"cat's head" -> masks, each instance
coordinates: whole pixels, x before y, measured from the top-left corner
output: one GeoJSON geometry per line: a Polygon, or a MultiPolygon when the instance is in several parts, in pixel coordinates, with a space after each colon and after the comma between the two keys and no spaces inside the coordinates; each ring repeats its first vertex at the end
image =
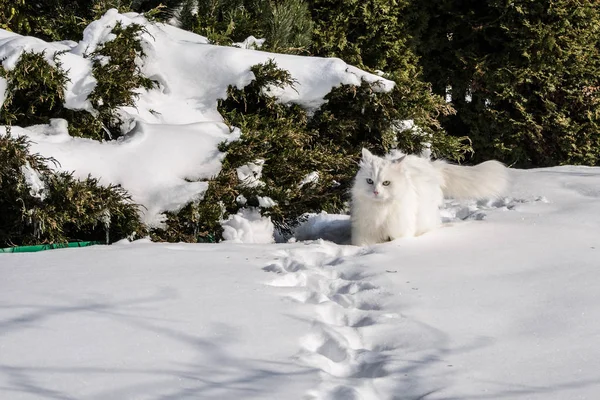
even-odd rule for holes
{"type": "Polygon", "coordinates": [[[362,154],[362,158],[359,165],[360,167],[356,177],[353,189],[353,195],[358,196],[380,202],[385,202],[394,199],[401,191],[406,182],[406,178],[402,166],[403,157],[395,160],[388,160],[374,155],[368,150],[363,147],[362,154]]]}

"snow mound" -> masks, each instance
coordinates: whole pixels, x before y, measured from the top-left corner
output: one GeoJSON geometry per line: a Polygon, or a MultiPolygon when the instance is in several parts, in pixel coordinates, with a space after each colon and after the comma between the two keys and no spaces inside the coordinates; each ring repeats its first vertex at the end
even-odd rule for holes
{"type": "Polygon", "coordinates": [[[84,179],[90,174],[100,179],[101,184],[120,184],[128,190],[135,202],[144,206],[142,210],[145,222],[152,226],[158,226],[161,221],[161,212],[165,210],[176,210],[191,200],[201,198],[208,186],[207,182],[197,180],[210,178],[219,172],[224,154],[215,149],[219,143],[237,137],[222,123],[203,122],[194,124],[173,126],[167,125],[154,125],[138,122],[135,129],[116,141],[100,142],[89,139],[72,137],[68,134],[66,120],[56,119],[49,125],[38,125],[27,128],[12,127],[12,135],[27,135],[33,142],[31,151],[55,157],[60,163],[60,169],[68,171],[75,171],[75,176],[84,179]]]}
{"type": "Polygon", "coordinates": [[[255,208],[244,208],[239,210],[237,214],[230,216],[227,220],[222,223],[223,231],[223,238],[227,241],[239,243],[274,243],[274,226],[270,218],[261,216],[259,210],[255,208]]]}

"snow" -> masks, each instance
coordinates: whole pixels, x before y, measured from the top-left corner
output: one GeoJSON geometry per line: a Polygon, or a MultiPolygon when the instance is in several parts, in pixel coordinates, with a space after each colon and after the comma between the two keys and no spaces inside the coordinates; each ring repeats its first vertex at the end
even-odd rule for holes
{"type": "Polygon", "coordinates": [[[277,205],[277,202],[271,198],[266,196],[257,196],[257,199],[260,207],[265,208],[271,208],[277,205]]]}
{"type": "Polygon", "coordinates": [[[226,399],[312,398],[317,399],[596,399],[600,393],[600,235],[600,167],[559,167],[526,171],[512,170],[513,184],[509,197],[497,201],[462,203],[449,200],[445,206],[445,226],[425,235],[364,248],[340,244],[349,230],[348,216],[321,214],[311,216],[296,235],[297,242],[284,244],[157,244],[142,240],[95,247],[0,255],[0,397],[18,400],[47,398],[226,399]]]}
{"type": "Polygon", "coordinates": [[[259,159],[236,168],[236,172],[238,179],[244,186],[249,187],[261,187],[266,184],[260,180],[262,176],[262,170],[264,165],[265,159],[259,159]]]}
{"type": "Polygon", "coordinates": [[[0,107],[3,105],[6,98],[6,92],[8,87],[8,83],[6,79],[1,77],[0,78],[0,107]]]}
{"type": "Polygon", "coordinates": [[[220,171],[223,154],[216,149],[220,142],[237,138],[236,133],[231,133],[228,127],[222,123],[202,122],[184,125],[161,125],[138,122],[134,130],[115,141],[100,142],[89,139],[72,137],[68,135],[66,120],[54,119],[49,126],[39,125],[24,129],[17,127],[12,128],[12,135],[26,135],[33,141],[32,150],[45,155],[52,155],[60,164],[60,168],[67,171],[75,171],[75,176],[84,179],[90,174],[105,184],[111,183],[120,184],[127,189],[136,203],[144,205],[144,222],[156,227],[160,222],[161,211],[177,209],[189,201],[202,196],[208,185],[205,180],[215,175],[220,171]]]}
{"type": "Polygon", "coordinates": [[[239,243],[274,243],[274,226],[269,217],[262,217],[259,210],[253,207],[249,207],[240,209],[237,214],[231,216],[225,221],[222,224],[224,230],[223,235],[224,240],[239,243]]]}
{"type": "Polygon", "coordinates": [[[45,199],[46,195],[44,191],[45,187],[38,172],[34,170],[27,161],[26,164],[21,167],[21,173],[23,174],[26,184],[29,188],[30,194],[31,196],[36,197],[43,201],[45,199]]]}
{"type": "MultiPolygon", "coordinates": [[[[56,67],[55,56],[64,71],[68,71],[68,79],[65,90],[65,107],[75,110],[79,109],[93,111],[93,107],[87,98],[97,83],[92,74],[92,65],[91,60],[72,53],[73,49],[73,44],[69,42],[61,42],[47,43],[39,39],[31,37],[24,37],[10,32],[2,31],[0,35],[0,58],[3,68],[10,70],[14,69],[21,55],[26,52],[44,53],[44,58],[52,65],[56,67]]],[[[4,98],[2,95],[2,103],[4,98]]]]}
{"type": "Polygon", "coordinates": [[[307,184],[312,184],[318,182],[319,178],[319,172],[317,171],[313,171],[305,176],[299,184],[299,187],[302,187],[307,184]]]}
{"type": "Polygon", "coordinates": [[[305,216],[306,220],[294,230],[294,238],[297,240],[311,240],[322,239],[335,242],[341,244],[350,244],[350,219],[348,215],[329,214],[323,211],[319,214],[310,214],[305,216]]]}
{"type": "Polygon", "coordinates": [[[243,41],[244,42],[233,43],[233,46],[245,49],[259,49],[263,46],[266,39],[263,38],[259,39],[253,36],[250,36],[243,41]]]}

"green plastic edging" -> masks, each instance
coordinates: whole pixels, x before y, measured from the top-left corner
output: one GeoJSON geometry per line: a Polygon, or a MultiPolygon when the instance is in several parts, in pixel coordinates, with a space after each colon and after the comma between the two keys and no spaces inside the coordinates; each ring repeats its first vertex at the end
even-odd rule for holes
{"type": "Polygon", "coordinates": [[[12,253],[31,252],[35,252],[55,249],[64,248],[85,247],[95,245],[103,244],[103,242],[95,241],[82,241],[80,242],[59,243],[53,244],[34,245],[28,246],[18,246],[6,248],[0,248],[0,253],[12,253]]]}

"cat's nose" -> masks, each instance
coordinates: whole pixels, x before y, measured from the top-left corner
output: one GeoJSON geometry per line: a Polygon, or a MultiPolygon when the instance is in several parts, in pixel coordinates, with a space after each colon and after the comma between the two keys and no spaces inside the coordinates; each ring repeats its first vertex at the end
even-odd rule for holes
{"type": "Polygon", "coordinates": [[[376,195],[380,194],[379,193],[379,191],[375,190],[372,192],[376,195]]]}

